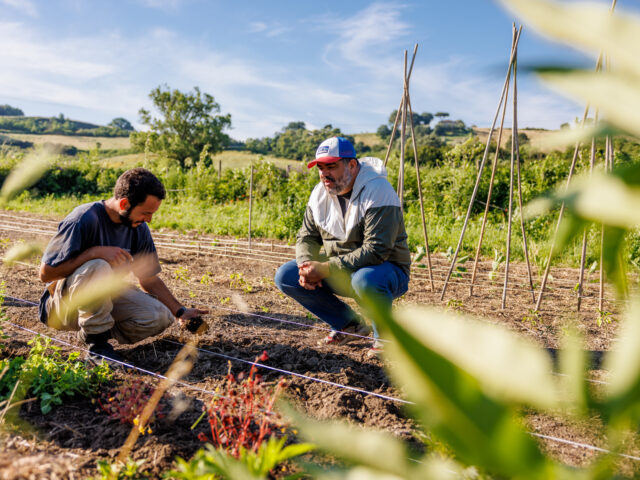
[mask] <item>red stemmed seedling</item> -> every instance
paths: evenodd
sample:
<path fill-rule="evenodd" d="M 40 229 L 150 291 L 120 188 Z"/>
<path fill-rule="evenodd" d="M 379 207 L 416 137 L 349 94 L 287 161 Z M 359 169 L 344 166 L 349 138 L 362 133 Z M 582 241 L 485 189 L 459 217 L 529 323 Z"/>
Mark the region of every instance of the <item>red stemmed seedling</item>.
<path fill-rule="evenodd" d="M 247 376 L 242 372 L 234 376 L 229 362 L 229 369 L 226 377 L 226 381 L 219 394 L 204 406 L 211 431 L 211 438 L 202 432 L 197 437 L 202 441 L 210 442 L 215 446 L 238 459 L 241 449 L 256 452 L 262 443 L 278 430 L 283 428 L 284 422 L 283 418 L 273 409 L 276 399 L 285 386 L 285 382 L 283 378 L 274 385 L 263 381 L 261 375 L 257 374 L 257 365 L 252 365 Z M 256 357 L 255 362 L 263 362 L 269 359 L 265 350 L 260 356 Z"/>
<path fill-rule="evenodd" d="M 138 425 L 139 418 L 145 406 L 153 394 L 155 387 L 147 382 L 140 378 L 126 378 L 122 383 L 105 393 L 97 400 L 100 408 L 108 414 L 110 418 L 118 420 L 122 423 L 126 423 L 134 425 Z M 165 417 L 163 411 L 169 402 L 166 394 L 159 403 L 152 417 L 148 423 L 149 425 L 155 421 Z M 141 433 L 152 433 L 152 429 L 148 426 L 143 430 L 141 427 Z"/>

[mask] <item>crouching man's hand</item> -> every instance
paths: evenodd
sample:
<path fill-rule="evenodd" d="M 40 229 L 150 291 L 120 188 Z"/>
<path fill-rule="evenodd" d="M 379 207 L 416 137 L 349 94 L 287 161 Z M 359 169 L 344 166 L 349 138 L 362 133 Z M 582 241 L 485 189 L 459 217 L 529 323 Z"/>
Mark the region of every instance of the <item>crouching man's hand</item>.
<path fill-rule="evenodd" d="M 199 316 L 204 315 L 209 313 L 209 311 L 201 309 L 193 308 L 185 308 L 184 312 L 178 317 L 177 317 L 181 326 L 183 327 L 187 325 L 189 319 Z M 180 311 L 175 313 L 181 313 Z"/>
<path fill-rule="evenodd" d="M 299 284 L 309 290 L 313 290 L 321 285 L 323 279 L 328 278 L 330 273 L 328 262 L 308 261 L 299 265 Z"/>

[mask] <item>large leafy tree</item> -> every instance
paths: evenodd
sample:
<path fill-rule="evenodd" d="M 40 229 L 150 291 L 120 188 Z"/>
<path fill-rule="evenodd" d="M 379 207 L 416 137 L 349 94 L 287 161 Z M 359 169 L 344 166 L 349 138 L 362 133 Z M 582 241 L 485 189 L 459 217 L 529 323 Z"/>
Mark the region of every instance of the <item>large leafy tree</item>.
<path fill-rule="evenodd" d="M 128 131 L 134 131 L 134 128 L 130 122 L 124 118 L 120 117 L 117 117 L 112 120 L 108 125 L 108 126 Z"/>
<path fill-rule="evenodd" d="M 180 163 L 183 168 L 193 165 L 200 157 L 201 152 L 206 148 L 209 153 L 221 151 L 229 142 L 229 137 L 223 131 L 231 126 L 231 114 L 219 115 L 220 106 L 211 95 L 202 92 L 195 86 L 193 92 L 184 93 L 176 89 L 172 90 L 166 85 L 155 88 L 149 95 L 160 116 L 156 119 L 147 109 L 140 109 L 141 122 L 149 127 L 149 132 L 135 132 L 131 134 L 132 145 L 140 149 L 146 149 L 166 156 Z"/>

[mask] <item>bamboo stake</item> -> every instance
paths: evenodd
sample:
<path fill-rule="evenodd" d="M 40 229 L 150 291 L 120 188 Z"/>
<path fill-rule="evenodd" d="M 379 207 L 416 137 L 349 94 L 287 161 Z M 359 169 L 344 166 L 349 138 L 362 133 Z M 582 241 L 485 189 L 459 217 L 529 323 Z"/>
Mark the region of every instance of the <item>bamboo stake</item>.
<path fill-rule="evenodd" d="M 512 47 L 508 67 L 507 77 L 504 82 L 500 100 L 497 107 L 491 127 L 488 134 L 487 142 L 477 176 L 476 181 L 463 226 L 459 241 L 451 263 L 450 267 L 443 285 L 443 289 L 440 298 L 441 302 L 444 298 L 448 284 L 450 278 L 462 245 L 463 240 L 469 220 L 475 197 L 477 193 L 481 177 L 488 155 L 492 136 L 502 104 L 504 100 L 505 94 L 509 80 L 509 74 L 513 60 L 514 49 L 512 43 Z M 516 39 L 516 44 L 519 39 L 522 28 L 521 26 Z"/>
<path fill-rule="evenodd" d="M 604 272 L 603 263 L 604 257 L 603 253 L 604 249 L 605 234 L 604 224 L 601 225 L 601 242 L 599 278 L 599 311 L 601 316 L 604 311 Z M 612 171 L 613 167 L 614 154 L 613 149 L 613 144 L 611 136 L 607 134 L 605 144 L 606 148 L 605 157 L 605 173 Z M 605 56 L 605 66 L 606 72 L 610 70 L 609 56 Z"/>
<path fill-rule="evenodd" d="M 252 215 L 253 193 L 253 185 L 254 169 L 253 164 L 250 169 L 250 175 L 249 198 L 249 211 L 248 234 L 248 247 L 250 251 L 252 247 Z"/>
<path fill-rule="evenodd" d="M 400 150 L 400 158 L 397 193 L 400 200 L 401 208 L 403 210 L 404 190 L 404 168 L 405 148 L 406 134 L 407 112 L 407 104 L 406 100 L 407 94 L 406 88 L 407 84 L 406 80 L 407 70 L 407 52 L 405 49 L 404 56 L 404 68 L 403 77 L 404 81 L 403 92 L 403 97 L 402 120 L 401 127 Z"/>
<path fill-rule="evenodd" d="M 493 160 L 488 192 L 482 221 L 481 225 L 481 229 L 475 254 L 474 263 L 469 289 L 469 295 L 473 295 L 473 287 L 477 272 L 477 267 L 479 262 L 482 243 L 486 227 L 491 200 L 493 186 L 499 158 L 500 147 L 502 138 L 510 85 L 511 72 L 515 61 L 516 50 L 515 39 L 516 33 L 514 28 L 512 40 L 513 54 L 511 68 L 507 74 L 507 87 L 505 93 L 504 101 L 495 154 Z"/>
<path fill-rule="evenodd" d="M 581 251 L 581 258 L 578 283 L 577 302 L 577 311 L 580 311 L 583 291 L 584 271 L 586 259 L 587 237 L 587 228 L 584 228 Z M 592 175 L 595 163 L 596 147 L 596 139 L 594 136 L 592 139 L 590 153 L 590 165 L 589 176 Z M 596 109 L 594 124 L 597 125 L 598 121 L 598 112 Z"/>
<path fill-rule="evenodd" d="M 431 261 L 430 255 L 430 251 L 426 226 L 423 196 L 422 190 L 418 157 L 413 118 L 413 114 L 411 106 L 410 96 L 407 89 L 407 94 L 406 98 L 410 117 L 410 125 L 415 164 L 417 183 L 419 198 L 422 224 L 426 255 L 431 287 L 431 291 L 435 291 Z"/>
<path fill-rule="evenodd" d="M 535 309 L 537 313 L 540 309 L 541 304 L 549 274 L 551 265 L 551 261 L 555 251 L 556 240 L 563 217 L 566 203 L 562 202 L 558 218 L 545 268 Z M 574 171 L 577 158 L 581 143 L 578 141 L 575 146 L 574 153 L 567 180 L 565 191 L 568 190 Z M 597 60 L 595 69 L 596 73 L 602 69 L 603 56 L 603 52 L 601 51 Z M 581 124 L 581 128 L 584 128 L 590 107 L 589 103 L 586 104 Z M 613 0 L 609 13 L 612 14 L 616 6 L 617 0 Z"/>
<path fill-rule="evenodd" d="M 515 152 L 516 154 L 517 176 L 518 199 L 518 203 L 520 214 L 520 220 L 521 232 L 523 243 L 523 249 L 527 267 L 528 277 L 532 296 L 532 300 L 535 304 L 535 291 L 533 283 L 533 277 L 529 257 L 527 240 L 523 212 L 522 187 L 519 148 L 517 112 L 517 61 L 514 70 L 514 86 L 513 90 L 514 108 L 514 132 L 512 132 L 512 137 L 516 142 Z"/>
<path fill-rule="evenodd" d="M 512 127 L 511 150 L 510 169 L 509 192 L 508 223 L 507 239 L 505 265 L 505 274 L 501 307 L 504 311 L 506 305 L 506 301 L 508 281 L 510 261 L 511 238 L 512 228 L 513 202 L 513 187 L 515 164 L 515 148 L 517 144 L 517 128 L 516 124 L 517 118 L 516 110 L 517 106 L 516 97 L 516 79 L 517 57 L 517 48 L 516 48 L 513 65 L 514 91 Z M 514 25 L 514 34 L 515 32 L 515 23 Z"/>
<path fill-rule="evenodd" d="M 395 137 L 397 127 L 404 101 L 404 94 L 401 99 L 400 104 L 397 110 L 396 117 L 394 121 L 394 124 L 385 156 L 384 165 L 386 167 L 390 153 Z M 414 47 L 414 50 L 408 74 L 406 79 L 407 83 L 409 82 L 412 72 L 416 55 L 417 54 L 418 44 L 416 43 Z"/>

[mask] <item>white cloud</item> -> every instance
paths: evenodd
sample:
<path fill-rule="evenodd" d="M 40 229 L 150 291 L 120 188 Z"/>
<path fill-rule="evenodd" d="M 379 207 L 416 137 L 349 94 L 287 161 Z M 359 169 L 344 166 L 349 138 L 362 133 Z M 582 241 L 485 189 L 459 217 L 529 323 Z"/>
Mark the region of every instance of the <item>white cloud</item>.
<path fill-rule="evenodd" d="M 347 19 L 333 18 L 327 18 L 323 23 L 323 28 L 339 37 L 327 45 L 326 52 L 324 57 L 326 62 L 331 65 L 336 66 L 337 60 L 334 59 L 334 55 L 338 55 L 349 62 L 351 67 L 364 68 L 377 72 L 386 72 L 389 60 L 400 52 L 399 40 L 407 36 L 411 29 L 409 24 L 401 20 L 401 14 L 405 7 L 403 5 L 388 3 L 375 3 Z"/>
<path fill-rule="evenodd" d="M 0 0 L 0 3 L 15 9 L 29 16 L 34 17 L 38 17 L 38 12 L 35 6 L 31 0 Z"/>
<path fill-rule="evenodd" d="M 271 135 L 291 121 L 305 121 L 309 127 L 331 123 L 348 133 L 375 130 L 398 105 L 402 91 L 402 51 L 411 27 L 401 19 L 402 6 L 377 3 L 336 25 L 328 45 L 309 51 L 310 63 L 323 53 L 335 63 L 334 68 L 292 68 L 285 59 L 281 62 L 244 59 L 228 48 L 217 50 L 198 40 L 191 41 L 171 30 L 157 28 L 137 34 L 99 33 L 83 36 L 48 36 L 20 23 L 0 23 L 0 64 L 4 66 L 0 81 L 0 91 L 17 106 L 39 104 L 42 109 L 29 114 L 51 114 L 75 112 L 84 120 L 105 123 L 119 115 L 135 123 L 140 107 L 150 108 L 149 91 L 162 83 L 185 91 L 197 86 L 213 95 L 224 113 L 232 113 L 232 136 L 239 139 Z M 411 83 L 412 102 L 416 111 L 444 110 L 469 124 L 488 125 L 495 110 L 502 81 L 472 59 L 455 57 L 439 63 L 429 62 L 428 53 L 419 51 Z M 520 102 L 520 125 L 557 127 L 575 116 L 570 103 L 544 91 L 530 82 L 522 84 Z M 257 22 L 248 27 L 265 36 L 274 25 Z"/>
<path fill-rule="evenodd" d="M 259 22 L 252 22 L 249 26 L 249 31 L 252 33 L 260 33 L 270 38 L 282 35 L 290 30 L 290 28 L 282 26 L 281 24 L 277 23 L 270 25 L 264 22 L 257 21 Z"/>

